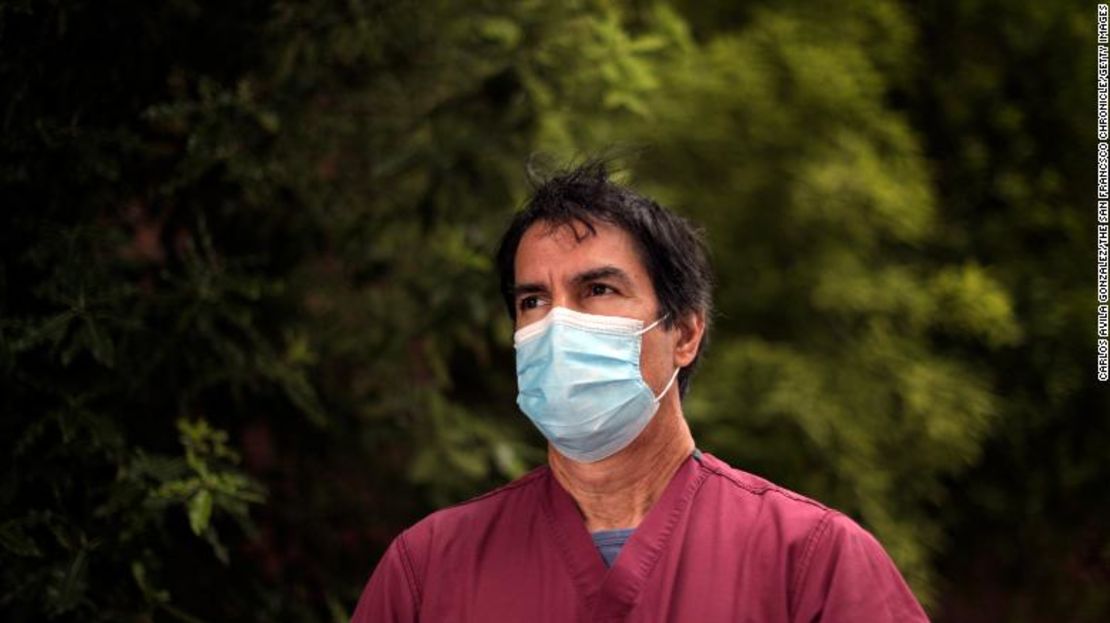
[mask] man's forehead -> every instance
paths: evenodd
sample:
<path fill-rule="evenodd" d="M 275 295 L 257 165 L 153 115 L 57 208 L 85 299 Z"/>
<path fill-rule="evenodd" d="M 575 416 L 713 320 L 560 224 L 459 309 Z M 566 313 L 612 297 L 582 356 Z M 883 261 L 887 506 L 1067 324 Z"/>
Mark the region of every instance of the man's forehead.
<path fill-rule="evenodd" d="M 517 249 L 515 268 L 519 278 L 522 272 L 544 271 L 553 268 L 552 262 L 571 262 L 575 269 L 591 268 L 593 264 L 601 263 L 619 266 L 625 270 L 634 273 L 643 270 L 635 242 L 631 236 L 620 227 L 606 222 L 597 221 L 585 222 L 577 220 L 564 223 L 537 222 L 526 230 Z"/>
<path fill-rule="evenodd" d="M 590 238 L 595 237 L 599 231 L 608 233 L 610 229 L 616 229 L 606 223 L 576 219 L 566 221 L 557 222 L 547 221 L 539 221 L 531 225 L 525 232 L 521 241 L 522 246 L 527 242 L 533 242 L 546 238 L 558 245 L 573 248 Z"/>

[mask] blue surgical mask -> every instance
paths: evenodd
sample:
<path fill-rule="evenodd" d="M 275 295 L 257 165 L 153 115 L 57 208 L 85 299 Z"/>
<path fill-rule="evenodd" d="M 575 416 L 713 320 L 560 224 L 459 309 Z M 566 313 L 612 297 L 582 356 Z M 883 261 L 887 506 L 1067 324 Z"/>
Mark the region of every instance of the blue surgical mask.
<path fill-rule="evenodd" d="M 559 452 L 575 461 L 590 462 L 601 460 L 625 448 L 643 431 L 658 409 L 660 400 L 670 389 L 678 375 L 678 368 L 659 396 L 655 396 L 643 379 L 640 368 L 641 335 L 661 322 L 662 318 L 645 327 L 642 321 L 629 318 L 587 314 L 555 306 L 544 318 L 517 331 L 514 335 L 518 381 L 518 406 Z"/>

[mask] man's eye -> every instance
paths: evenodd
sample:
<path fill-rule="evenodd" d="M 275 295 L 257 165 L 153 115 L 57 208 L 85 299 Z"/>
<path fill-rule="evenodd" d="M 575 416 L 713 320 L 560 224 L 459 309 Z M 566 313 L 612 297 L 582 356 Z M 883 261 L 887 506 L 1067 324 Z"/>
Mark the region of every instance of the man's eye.
<path fill-rule="evenodd" d="M 589 289 L 590 296 L 600 296 L 614 291 L 611 287 L 603 284 L 592 284 Z"/>
<path fill-rule="evenodd" d="M 529 296 L 521 299 L 519 305 L 521 310 L 526 310 L 533 309 L 537 307 L 539 303 L 537 296 Z"/>

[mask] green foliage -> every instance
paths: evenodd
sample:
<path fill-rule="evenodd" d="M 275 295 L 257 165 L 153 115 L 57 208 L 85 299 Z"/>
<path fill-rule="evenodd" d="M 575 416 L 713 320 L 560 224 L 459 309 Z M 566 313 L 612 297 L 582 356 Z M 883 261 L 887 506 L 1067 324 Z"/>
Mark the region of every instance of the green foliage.
<path fill-rule="evenodd" d="M 226 549 L 221 545 L 211 520 L 215 508 L 243 522 L 248 521 L 248 504 L 263 502 L 265 497 L 261 488 L 248 477 L 229 467 L 239 462 L 239 455 L 227 446 L 228 436 L 225 431 L 211 429 L 204 420 L 194 423 L 179 419 L 177 424 L 185 451 L 184 463 L 175 465 L 173 480 L 166 480 L 165 465 L 161 471 L 161 484 L 149 493 L 149 502 L 158 507 L 175 503 L 183 505 L 187 511 L 189 525 L 194 535 L 206 537 L 218 558 L 227 565 L 228 557 Z M 141 459 L 133 467 L 138 474 L 154 475 L 158 473 L 143 469 L 146 459 Z"/>
<path fill-rule="evenodd" d="M 1088 174 L 1095 138 L 1088 111 L 1095 99 L 1093 8 L 1085 3 L 964 1 L 956 13 L 939 3 L 924 3 L 919 26 L 925 40 L 908 93 L 916 103 L 914 117 L 933 155 L 939 196 L 946 209 L 945 254 L 985 266 L 1010 295 L 1010 304 L 1021 325 L 1023 339 L 1005 349 L 963 351 L 961 355 L 994 372 L 1002 418 L 983 448 L 980 461 L 950 484 L 951 502 L 943 511 L 951 543 L 937 566 L 951 597 L 943 614 L 956 618 L 991 612 L 989 616 L 1010 621 L 1103 621 L 1110 611 L 1105 587 L 1110 580 L 1110 532 L 1104 519 L 1110 508 L 1105 486 L 1109 465 L 1104 458 L 1110 435 L 1106 416 L 1110 387 L 1094 380 L 1095 334 L 1093 194 Z M 998 303 L 981 299 L 975 302 L 984 308 Z M 944 75 L 944 82 L 923 79 L 931 75 Z"/>
<path fill-rule="evenodd" d="M 0 605 L 9 620 L 345 620 L 380 551 L 397 531 L 431 510 L 514 478 L 545 459 L 542 440 L 515 411 L 511 340 L 490 257 L 507 217 L 528 193 L 522 164 L 537 149 L 562 160 L 601 149 L 630 155 L 622 178 L 705 225 L 720 281 L 713 341 L 685 406 L 701 448 L 851 513 L 877 534 L 935 612 L 957 621 L 981 587 L 1059 612 L 1074 602 L 1078 620 L 1100 620 L 1108 605 L 1094 587 L 1105 564 L 1105 465 L 1093 462 L 1108 435 L 1093 417 L 1105 392 L 1092 379 L 1089 233 L 1074 172 L 1088 166 L 1075 149 L 1090 129 L 1071 120 L 1092 101 L 1089 62 L 1077 61 L 1090 25 L 1086 7 L 970 0 L 953 12 L 939 3 L 845 2 L 334 2 L 195 4 L 0 3 L 0 92 L 10 94 L 0 121 L 0 371 L 0 454 L 6 457 L 0 495 Z M 1015 533 L 1064 580 L 1017 572 L 1028 560 L 1010 541 Z M 1019 583 L 980 579 L 996 558 Z"/>

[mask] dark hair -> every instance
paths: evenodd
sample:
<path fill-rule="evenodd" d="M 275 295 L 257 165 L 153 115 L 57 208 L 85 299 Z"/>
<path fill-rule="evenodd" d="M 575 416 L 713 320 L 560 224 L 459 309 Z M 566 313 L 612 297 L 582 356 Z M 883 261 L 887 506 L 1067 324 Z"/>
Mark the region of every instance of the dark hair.
<path fill-rule="evenodd" d="M 680 395 L 685 397 L 693 370 L 707 344 L 712 306 L 712 276 L 702 235 L 691 223 L 648 198 L 610 180 L 607 163 L 600 160 L 591 160 L 570 170 L 561 171 L 536 185 L 534 193 L 523 209 L 516 214 L 502 238 L 496 257 L 502 291 L 510 316 L 515 320 L 515 256 L 523 235 L 533 224 L 542 223 L 552 226 L 580 223 L 588 230 L 583 236 L 596 235 L 593 222 L 604 222 L 620 227 L 635 239 L 639 254 L 655 289 L 661 314 L 666 314 L 663 326 L 671 329 L 679 318 L 692 311 L 703 312 L 706 324 L 696 358 L 678 374 Z"/>

